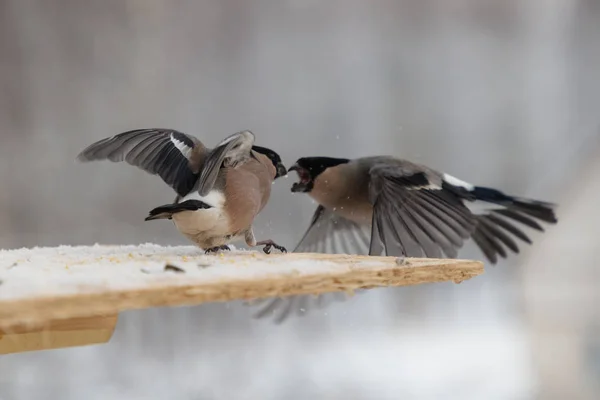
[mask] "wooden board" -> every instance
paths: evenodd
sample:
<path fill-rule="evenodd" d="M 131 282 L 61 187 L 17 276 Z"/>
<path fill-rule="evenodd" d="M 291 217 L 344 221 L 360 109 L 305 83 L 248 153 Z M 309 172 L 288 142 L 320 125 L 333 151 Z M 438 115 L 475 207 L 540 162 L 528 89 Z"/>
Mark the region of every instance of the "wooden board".
<path fill-rule="evenodd" d="M 22 334 L 44 327 L 57 327 L 54 321 L 78 318 L 91 318 L 99 324 L 98 330 L 102 331 L 102 318 L 94 320 L 98 316 L 113 316 L 124 310 L 166 306 L 192 305 L 210 302 L 341 291 L 350 292 L 360 288 L 411 285 L 447 281 L 459 282 L 483 273 L 483 264 L 477 261 L 436 259 L 407 259 L 402 262 L 393 257 L 378 257 L 312 254 L 264 254 L 260 252 L 237 251 L 208 256 L 194 246 L 164 247 L 148 244 L 137 246 L 106 246 L 39 248 L 0 251 L 0 331 Z M 95 340 L 102 341 L 111 337 L 99 335 Z"/>
<path fill-rule="evenodd" d="M 105 343 L 111 338 L 117 323 L 117 315 L 84 317 L 61 320 L 47 321 L 43 325 L 33 326 L 16 325 L 6 330 L 0 330 L 0 354 L 6 354 L 30 351 L 54 349 Z"/>

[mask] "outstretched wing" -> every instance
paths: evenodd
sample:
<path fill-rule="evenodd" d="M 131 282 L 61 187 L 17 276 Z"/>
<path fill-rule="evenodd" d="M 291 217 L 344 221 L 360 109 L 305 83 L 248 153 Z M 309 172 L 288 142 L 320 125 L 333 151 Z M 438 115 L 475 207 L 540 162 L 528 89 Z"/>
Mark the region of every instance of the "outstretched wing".
<path fill-rule="evenodd" d="M 206 196 L 213 187 L 217 178 L 220 168 L 225 165 L 232 167 L 247 160 L 250 156 L 255 137 L 251 131 L 245 130 L 231 135 L 223 140 L 206 156 L 200 176 L 198 189 L 201 196 Z"/>
<path fill-rule="evenodd" d="M 370 227 L 362 226 L 342 217 L 319 205 L 315 211 L 308 229 L 296 247 L 293 252 L 307 252 L 337 254 L 341 253 L 363 255 L 368 254 L 369 247 Z M 300 316 L 314 309 L 321 309 L 335 301 L 345 301 L 349 296 L 341 291 L 318 295 L 299 295 L 255 300 L 249 304 L 259 309 L 254 315 L 255 318 L 273 317 L 276 323 L 280 323 L 293 313 Z"/>
<path fill-rule="evenodd" d="M 360 254 L 418 257 L 422 256 L 438 258 L 442 257 L 442 252 L 448 257 L 456 257 L 458 250 L 471 235 L 477 224 L 476 218 L 458 196 L 442 187 L 442 177 L 436 178 L 433 171 L 426 170 L 415 164 L 404 162 L 391 162 L 384 160 L 369 167 L 369 200 L 373 207 L 372 226 L 356 224 L 321 206 L 317 207 L 309 228 L 294 251 L 308 252 Z M 253 303 L 262 308 L 254 316 L 261 317 L 274 314 L 276 322 L 280 322 L 293 313 L 300 315 L 321 302 L 329 303 L 335 298 L 344 299 L 343 294 L 328 293 L 318 296 L 295 296 L 267 299 Z"/>
<path fill-rule="evenodd" d="M 304 316 L 308 311 L 318 309 L 323 309 L 333 302 L 346 300 L 349 296 L 344 292 L 333 292 L 319 295 L 301 295 L 281 297 L 269 298 L 252 300 L 247 304 L 258 309 L 253 318 L 262 319 L 272 317 L 275 323 L 279 324 L 286 320 L 290 315 L 295 314 L 298 316 Z M 356 293 L 360 293 L 358 290 Z"/>
<path fill-rule="evenodd" d="M 349 254 L 364 255 L 368 254 L 370 238 L 370 230 L 368 226 L 362 226 L 354 222 L 340 216 L 320 205 L 319 205 L 315 211 L 308 229 L 294 250 L 294 252 L 308 252 L 332 254 Z"/>
<path fill-rule="evenodd" d="M 87 147 L 77 156 L 77 160 L 84 162 L 103 160 L 108 160 L 114 162 L 120 162 L 124 161 L 154 175 L 158 174 L 164 182 L 174 189 L 179 196 L 184 196 L 190 192 L 198 178 L 198 175 L 205 149 L 201 142 L 193 136 L 170 129 L 154 128 L 156 129 L 141 129 L 128 131 L 96 142 Z"/>
<path fill-rule="evenodd" d="M 370 255 L 381 255 L 383 251 L 388 256 L 398 256 L 440 258 L 443 252 L 448 258 L 455 258 L 459 248 L 463 246 L 464 240 L 469 238 L 477 226 L 477 219 L 458 196 L 442 187 L 442 180 L 439 178 L 439 184 L 430 180 L 432 176 L 431 172 L 425 171 L 413 164 L 407 162 L 400 165 L 381 163 L 375 164 L 370 169 L 369 199 L 373 206 L 373 218 L 372 216 Z"/>

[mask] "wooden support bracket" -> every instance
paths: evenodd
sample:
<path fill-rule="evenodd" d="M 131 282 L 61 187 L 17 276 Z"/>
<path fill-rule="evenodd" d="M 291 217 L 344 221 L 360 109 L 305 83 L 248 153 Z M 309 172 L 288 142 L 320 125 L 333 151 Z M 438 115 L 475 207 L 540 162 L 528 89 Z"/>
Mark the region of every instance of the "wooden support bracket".
<path fill-rule="evenodd" d="M 389 286 L 402 286 L 447 281 L 460 282 L 483 273 L 483 263 L 475 261 L 440 259 L 399 259 L 392 257 L 378 257 L 300 253 L 267 255 L 258 252 L 238 251 L 209 255 L 192 246 L 169 247 L 148 244 L 137 246 L 93 246 L 41 248 L 0 251 L 0 354 L 103 343 L 111 339 L 119 311 L 154 307 L 192 305 L 208 302 L 243 300 L 301 294 L 314 294 Z"/>
<path fill-rule="evenodd" d="M 39 326 L 15 325 L 6 329 L 0 329 L 0 354 L 6 354 L 38 350 L 45 350 L 105 343 L 109 341 L 115 329 L 118 317 L 116 314 L 106 316 L 80 317 L 58 320 L 51 320 Z"/>

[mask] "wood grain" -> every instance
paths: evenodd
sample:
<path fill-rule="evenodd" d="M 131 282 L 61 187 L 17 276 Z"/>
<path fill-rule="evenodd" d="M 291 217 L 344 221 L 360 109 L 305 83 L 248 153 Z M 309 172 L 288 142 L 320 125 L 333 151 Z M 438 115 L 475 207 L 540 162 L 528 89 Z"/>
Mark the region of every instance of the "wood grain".
<path fill-rule="evenodd" d="M 357 289 L 391 286 L 402 286 L 447 281 L 460 282 L 483 273 L 483 263 L 475 261 L 440 259 L 407 259 L 401 264 L 393 257 L 376 257 L 293 253 L 267 255 L 255 252 L 236 252 L 208 257 L 194 248 L 178 247 L 167 248 L 161 252 L 150 252 L 141 248 L 132 253 L 131 248 L 122 250 L 116 247 L 102 247 L 105 255 L 93 257 L 69 256 L 69 249 L 58 251 L 56 257 L 50 252 L 36 260 L 32 255 L 18 253 L 19 257 L 29 258 L 21 264 L 12 263 L 4 272 L 0 270 L 0 277 L 3 281 L 0 291 L 0 329 L 8 333 L 15 329 L 22 333 L 33 327 L 46 326 L 50 321 L 89 317 L 95 315 L 117 315 L 120 311 L 153 307 L 193 305 L 209 302 L 218 302 L 300 294 L 316 294 L 338 291 L 352 292 Z M 40 289 L 29 287 L 29 280 L 34 278 L 43 279 Z M 164 268 L 172 264 L 177 268 Z M 96 282 L 91 277 L 99 276 Z"/>
<path fill-rule="evenodd" d="M 109 342 L 117 323 L 117 315 L 109 315 L 107 316 L 99 316 L 48 321 L 41 325 L 35 326 L 16 325 L 9 329 L 0 330 L 0 354 L 5 354 L 54 349 L 77 346 L 82 346 Z"/>

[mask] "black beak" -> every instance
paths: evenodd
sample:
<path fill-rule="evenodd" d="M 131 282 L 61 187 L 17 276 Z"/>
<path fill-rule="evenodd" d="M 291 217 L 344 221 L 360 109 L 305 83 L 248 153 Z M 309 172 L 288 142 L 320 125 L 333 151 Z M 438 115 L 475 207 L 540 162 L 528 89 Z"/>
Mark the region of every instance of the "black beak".
<path fill-rule="evenodd" d="M 288 170 L 288 174 L 291 171 L 295 171 L 299 169 L 300 168 L 298 164 L 296 164 L 292 165 Z"/>
<path fill-rule="evenodd" d="M 278 177 L 286 176 L 288 172 L 286 169 L 286 168 L 282 163 L 278 163 L 276 167 L 276 174 L 275 179 L 280 178 Z"/>

